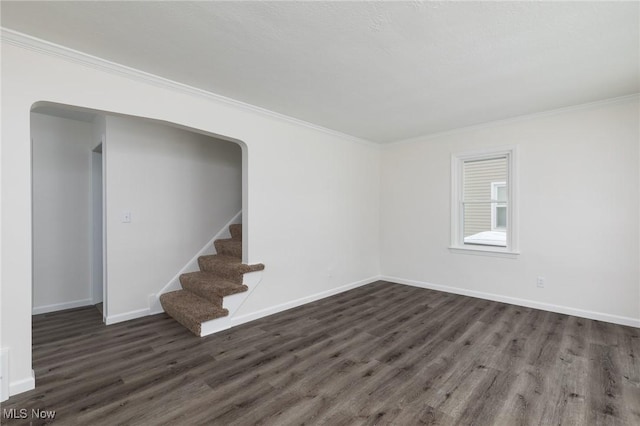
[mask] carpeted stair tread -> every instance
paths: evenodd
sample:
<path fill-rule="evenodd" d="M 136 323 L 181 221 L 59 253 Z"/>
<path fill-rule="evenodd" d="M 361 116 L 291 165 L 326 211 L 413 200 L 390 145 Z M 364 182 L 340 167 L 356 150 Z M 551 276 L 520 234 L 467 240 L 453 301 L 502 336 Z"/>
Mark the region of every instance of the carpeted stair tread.
<path fill-rule="evenodd" d="M 229 230 L 231 234 L 232 239 L 238 240 L 242 240 L 242 224 L 234 224 L 229 226 Z"/>
<path fill-rule="evenodd" d="M 165 312 L 191 331 L 198 336 L 200 336 L 201 327 L 201 323 L 228 315 L 228 311 L 209 302 L 186 290 L 179 290 L 160 295 L 160 300 Z"/>
<path fill-rule="evenodd" d="M 243 280 L 243 274 L 251 272 L 260 271 L 264 269 L 264 264 L 258 264 L 248 265 L 242 263 L 241 259 L 231 256 L 217 255 L 199 256 L 198 263 L 201 271 L 214 273 L 220 277 L 238 284 L 242 284 Z"/>
<path fill-rule="evenodd" d="M 242 259 L 242 243 L 241 239 L 232 239 L 219 239 L 214 241 L 214 245 L 216 249 L 217 254 L 234 257 Z"/>
<path fill-rule="evenodd" d="M 201 325 L 205 322 L 229 315 L 229 311 L 223 308 L 223 301 L 224 297 L 248 291 L 248 286 L 244 285 L 244 274 L 264 270 L 265 266 L 261 264 L 248 265 L 242 263 L 242 224 L 233 224 L 228 227 L 232 238 L 215 240 L 214 244 L 217 254 L 198 257 L 200 271 L 181 274 L 179 279 L 183 289 L 160 295 L 160 302 L 166 313 L 172 317 L 196 335 L 201 336 Z M 207 333 L 213 332 L 209 328 Z"/>
<path fill-rule="evenodd" d="M 180 277 L 180 281 L 183 288 L 195 294 L 200 297 L 220 306 L 222 306 L 222 298 L 230 295 L 248 291 L 248 286 L 232 282 L 220 277 L 214 273 L 201 271 L 182 274 Z"/>

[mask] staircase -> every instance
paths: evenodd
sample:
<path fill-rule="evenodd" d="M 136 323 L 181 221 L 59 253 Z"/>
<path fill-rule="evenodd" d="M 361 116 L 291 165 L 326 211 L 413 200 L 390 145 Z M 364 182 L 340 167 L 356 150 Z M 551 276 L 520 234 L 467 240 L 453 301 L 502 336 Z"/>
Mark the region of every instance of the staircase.
<path fill-rule="evenodd" d="M 247 292 L 249 288 L 244 283 L 244 274 L 264 270 L 264 264 L 247 265 L 242 263 L 242 224 L 235 224 L 228 227 L 231 234 L 231 239 L 220 239 L 215 241 L 216 255 L 201 256 L 198 260 L 200 271 L 182 274 L 179 279 L 183 289 L 166 293 L 160 296 L 160 302 L 165 312 L 196 335 L 202 336 L 202 324 L 217 319 L 227 317 L 230 311 L 223 306 L 225 297 Z"/>

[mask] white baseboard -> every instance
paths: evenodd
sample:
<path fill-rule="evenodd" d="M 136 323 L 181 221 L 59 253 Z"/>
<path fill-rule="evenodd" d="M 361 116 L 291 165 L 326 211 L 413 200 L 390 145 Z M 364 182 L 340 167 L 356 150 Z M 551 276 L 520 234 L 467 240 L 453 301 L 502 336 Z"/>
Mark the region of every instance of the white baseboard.
<path fill-rule="evenodd" d="M 600 321 L 640 328 L 640 318 L 627 317 L 575 308 L 545 303 L 524 299 L 483 292 L 448 286 L 388 276 L 382 276 L 378 279 L 395 283 L 468 296 L 537 309 Z"/>
<path fill-rule="evenodd" d="M 149 308 L 144 308 L 146 309 L 141 309 L 120 314 L 112 315 L 108 315 L 106 318 L 105 324 L 108 325 L 114 324 L 122 322 L 147 316 L 151 314 Z"/>
<path fill-rule="evenodd" d="M 200 336 L 203 337 L 252 321 L 293 308 L 340 293 L 380 280 L 378 276 L 376 276 L 322 292 L 281 304 L 252 313 L 236 317 L 224 317 L 205 322 L 201 326 L 201 332 Z M 261 270 L 260 273 L 249 273 L 244 275 L 254 277 L 258 282 L 261 278 Z M 248 284 L 250 288 L 257 286 L 257 281 L 255 285 Z"/>
<path fill-rule="evenodd" d="M 41 314 L 63 310 L 75 308 L 92 305 L 92 301 L 89 297 L 89 299 L 85 299 L 68 302 L 61 303 L 42 306 L 32 308 L 32 315 L 36 315 Z"/>
<path fill-rule="evenodd" d="M 33 370 L 31 372 L 31 376 L 26 378 L 10 382 L 9 388 L 9 392 L 10 396 L 12 396 L 24 392 L 35 389 L 35 374 Z"/>
<path fill-rule="evenodd" d="M 204 322 L 201 324 L 201 328 L 200 337 L 204 337 L 213 334 L 226 330 L 232 327 L 231 323 L 231 319 L 228 317 L 223 317 Z"/>
<path fill-rule="evenodd" d="M 231 318 L 231 327 L 235 326 L 258 319 L 280 312 L 290 309 L 347 291 L 359 287 L 372 283 L 381 279 L 378 275 L 367 279 L 351 283 L 346 285 L 321 292 L 271 307 L 263 309 L 259 311 Z"/>

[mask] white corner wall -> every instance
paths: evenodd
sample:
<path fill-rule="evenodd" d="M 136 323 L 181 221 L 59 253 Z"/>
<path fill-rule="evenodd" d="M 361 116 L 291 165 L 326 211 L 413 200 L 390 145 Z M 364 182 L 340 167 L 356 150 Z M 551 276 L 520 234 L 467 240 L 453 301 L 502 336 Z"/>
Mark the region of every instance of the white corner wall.
<path fill-rule="evenodd" d="M 167 284 L 175 275 L 242 207 L 242 162 L 240 145 L 175 128 L 147 120 L 106 116 L 106 197 L 108 324 L 149 310 L 149 295 L 155 294 Z M 131 212 L 131 223 L 122 223 L 123 211 Z"/>
<path fill-rule="evenodd" d="M 383 150 L 381 188 L 381 267 L 383 276 L 390 280 L 637 326 L 640 326 L 640 236 L 639 223 L 640 170 L 639 103 L 637 96 L 607 103 L 602 103 L 499 123 L 490 124 L 392 145 Z M 518 146 L 520 257 L 516 260 L 450 252 L 450 154 L 506 145 Z M 545 289 L 536 287 L 536 276 L 546 277 Z"/>
<path fill-rule="evenodd" d="M 248 263 L 263 262 L 266 266 L 261 283 L 238 313 L 246 317 L 264 315 L 295 304 L 372 281 L 379 276 L 379 211 L 380 151 L 378 146 L 261 110 L 142 75 L 130 76 L 117 67 L 59 49 L 2 38 L 2 64 L 1 225 L 2 348 L 10 348 L 10 378 L 13 394 L 33 387 L 31 348 L 31 231 L 29 111 L 34 102 L 46 101 L 165 121 L 244 141 L 243 166 L 246 170 L 243 215 L 248 247 Z M 132 208 L 132 222 L 129 232 L 119 223 L 123 233 L 132 232 L 136 220 L 145 219 L 144 213 L 124 199 L 121 205 L 111 206 L 108 199 L 107 209 Z M 129 286 L 138 285 L 141 266 L 129 264 Z M 107 132 L 106 162 L 109 163 L 111 134 Z"/>
<path fill-rule="evenodd" d="M 91 123 L 32 113 L 31 118 L 31 128 L 33 164 L 33 314 L 41 313 L 87 305 L 91 303 L 91 231 L 90 226 L 91 204 L 91 152 L 93 145 Z"/>

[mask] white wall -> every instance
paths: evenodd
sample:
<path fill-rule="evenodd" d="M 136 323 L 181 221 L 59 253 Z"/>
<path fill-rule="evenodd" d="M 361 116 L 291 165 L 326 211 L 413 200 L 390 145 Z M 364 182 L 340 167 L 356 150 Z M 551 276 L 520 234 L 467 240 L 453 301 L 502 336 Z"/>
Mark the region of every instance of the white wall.
<path fill-rule="evenodd" d="M 381 254 L 383 275 L 424 284 L 444 286 L 446 290 L 471 294 L 626 323 L 640 325 L 639 226 L 639 104 L 636 98 L 474 128 L 393 145 L 383 151 L 382 163 Z M 519 166 L 520 256 L 517 260 L 449 252 L 450 238 L 450 154 L 506 145 L 518 146 Z M 546 288 L 536 288 L 536 276 L 546 277 Z"/>
<path fill-rule="evenodd" d="M 242 169 L 241 148 L 237 144 L 182 130 L 146 120 L 106 116 L 106 127 L 108 135 L 106 164 L 107 240 L 107 277 L 109 322 L 121 315 L 149 308 L 148 297 L 163 288 L 175 275 L 242 207 Z M 124 211 L 131 212 L 131 223 L 122 223 L 121 216 Z"/>
<path fill-rule="evenodd" d="M 91 260 L 90 230 L 91 198 L 91 154 L 92 144 L 91 135 L 92 127 L 91 123 L 32 113 L 31 118 L 31 135 L 33 142 L 33 313 L 42 313 L 90 304 Z"/>
<path fill-rule="evenodd" d="M 638 289 L 639 197 L 638 101 L 596 107 L 460 132 L 383 150 L 382 173 L 380 148 L 351 138 L 191 90 L 170 87 L 161 81 L 147 82 L 144 76 L 130 77 L 97 61 L 85 67 L 86 58 L 64 59 L 69 53 L 36 45 L 24 48 L 3 39 L 2 50 L 1 237 L 1 347 L 10 350 L 10 377 L 12 394 L 34 387 L 31 371 L 31 188 L 29 111 L 33 103 L 43 100 L 171 122 L 244 141 L 243 161 L 247 172 L 244 216 L 248 248 L 247 261 L 267 264 L 262 281 L 238 314 L 255 315 L 318 294 L 324 294 L 378 277 L 381 257 L 384 275 L 547 303 L 638 319 L 640 300 Z M 449 254 L 449 203 L 450 153 L 486 146 L 520 145 L 521 255 L 519 260 Z M 132 208 L 132 224 L 114 224 L 125 238 L 142 218 L 130 199 L 112 209 Z M 534 287 L 537 274 L 548 278 L 545 290 Z M 141 268 L 129 269 L 134 278 Z"/>
<path fill-rule="evenodd" d="M 98 61 L 89 66 L 59 56 L 68 54 L 59 50 L 52 54 L 38 52 L 42 47 L 23 48 L 3 38 L 2 51 L 2 213 L 2 260 L 2 347 L 11 349 L 10 377 L 13 394 L 34 386 L 31 367 L 31 233 L 29 111 L 34 102 L 47 101 L 166 121 L 243 141 L 247 145 L 242 157 L 246 167 L 246 197 L 243 214 L 248 245 L 247 262 L 264 262 L 266 266 L 261 283 L 237 314 L 256 314 L 312 296 L 367 282 L 379 275 L 379 206 L 380 152 L 377 146 L 312 126 L 191 90 L 172 88 L 159 81 L 146 82 L 143 77 L 128 77 L 118 71 L 110 72 Z M 112 209 L 131 207 L 134 221 L 145 218 L 144 213 L 124 200 Z M 109 164 L 111 134 L 107 132 L 106 160 Z M 142 268 L 131 264 L 131 277 L 137 278 Z M 136 279 L 131 279 L 129 285 L 136 285 Z"/>

